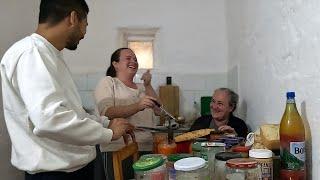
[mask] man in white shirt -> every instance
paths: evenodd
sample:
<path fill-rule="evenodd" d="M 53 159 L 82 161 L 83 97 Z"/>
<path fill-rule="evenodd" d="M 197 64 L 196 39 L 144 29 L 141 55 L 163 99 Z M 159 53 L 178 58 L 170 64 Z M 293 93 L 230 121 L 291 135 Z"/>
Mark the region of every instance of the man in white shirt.
<path fill-rule="evenodd" d="M 66 179 L 87 180 L 93 179 L 93 161 L 96 156 L 95 145 L 108 143 L 119 138 L 134 127 L 124 119 L 115 119 L 111 122 L 105 117 L 98 117 L 87 114 L 82 107 L 82 103 L 70 73 L 63 59 L 61 52 L 64 48 L 75 50 L 80 40 L 84 38 L 86 31 L 89 8 L 84 0 L 41 0 L 38 27 L 35 33 L 15 43 L 4 55 L 1 64 L 2 89 L 5 120 L 12 143 L 11 163 L 20 170 L 26 171 L 26 180 L 62 180 Z"/>

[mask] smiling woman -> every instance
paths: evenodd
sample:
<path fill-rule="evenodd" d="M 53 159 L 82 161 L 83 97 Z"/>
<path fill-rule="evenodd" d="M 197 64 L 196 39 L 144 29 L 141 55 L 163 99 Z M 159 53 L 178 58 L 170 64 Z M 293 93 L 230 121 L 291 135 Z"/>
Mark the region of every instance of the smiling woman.
<path fill-rule="evenodd" d="M 155 127 L 156 118 L 155 115 L 159 114 L 161 110 L 159 108 L 156 104 L 158 97 L 151 85 L 151 75 L 148 69 L 142 76 L 143 83 L 135 83 L 133 80 L 137 72 L 139 65 L 136 55 L 130 48 L 120 48 L 113 53 L 111 57 L 111 62 L 105 77 L 98 83 L 94 93 L 95 99 L 100 115 L 106 116 L 110 119 L 121 117 L 125 118 L 135 126 L 140 126 Z M 136 139 L 140 151 L 146 151 L 150 152 L 152 149 L 152 134 L 149 132 L 143 132 L 135 132 Z M 111 142 L 106 146 L 102 146 L 102 151 L 116 151 L 125 145 L 122 140 Z M 108 168 L 109 176 L 113 171 Z M 110 167 L 109 163 L 108 167 Z"/>

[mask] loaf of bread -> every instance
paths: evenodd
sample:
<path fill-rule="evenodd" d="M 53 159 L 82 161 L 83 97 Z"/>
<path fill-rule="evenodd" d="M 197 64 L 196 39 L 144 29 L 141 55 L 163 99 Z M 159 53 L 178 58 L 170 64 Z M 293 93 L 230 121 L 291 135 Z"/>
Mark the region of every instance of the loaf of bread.
<path fill-rule="evenodd" d="M 214 132 L 214 129 L 199 129 L 201 130 L 197 130 L 185 133 L 182 134 L 177 136 L 174 138 L 175 142 L 189 141 L 190 140 L 205 136 L 209 135 L 213 130 Z"/>
<path fill-rule="evenodd" d="M 261 143 L 261 137 L 260 128 L 258 128 L 254 133 L 254 143 Z"/>
<path fill-rule="evenodd" d="M 264 146 L 269 149 L 272 150 L 279 150 L 280 148 L 280 142 L 279 129 L 279 125 L 277 124 L 265 124 L 260 127 L 260 134 L 261 140 Z"/>

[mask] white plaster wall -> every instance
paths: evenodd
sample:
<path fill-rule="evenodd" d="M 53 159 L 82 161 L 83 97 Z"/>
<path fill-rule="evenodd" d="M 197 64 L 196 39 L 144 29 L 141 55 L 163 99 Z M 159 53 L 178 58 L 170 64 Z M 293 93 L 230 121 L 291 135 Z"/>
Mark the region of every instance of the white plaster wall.
<path fill-rule="evenodd" d="M 81 41 L 78 52 L 74 52 L 66 51 L 65 56 L 72 72 L 77 73 L 99 72 L 104 71 L 109 62 L 110 57 L 112 52 L 119 47 L 118 28 L 123 27 L 155 27 L 160 28 L 157 35 L 155 60 L 154 67 L 155 71 L 159 72 L 200 74 L 223 73 L 227 71 L 227 45 L 225 23 L 224 0 L 201 0 L 201 2 L 192 0 L 164 0 L 160 1 L 140 0 L 95 0 L 88 1 L 90 6 L 89 19 L 89 24 L 86 38 Z"/>
<path fill-rule="evenodd" d="M 246 113 L 247 121 L 254 129 L 264 123 L 279 123 L 281 119 L 285 106 L 285 93 L 290 90 L 296 92 L 296 100 L 298 108 L 305 120 L 305 124 L 307 132 L 307 156 L 309 172 L 309 178 L 317 180 L 320 176 L 319 167 L 320 169 L 320 125 L 319 121 L 320 117 L 320 97 L 319 93 L 320 81 L 320 1 L 316 0 L 276 0 L 260 1 L 246 0 L 236 1 L 228 0 L 226 2 L 229 44 L 229 69 L 236 67 L 238 68 L 238 87 L 242 101 L 242 110 Z"/>
<path fill-rule="evenodd" d="M 30 34 L 34 32 L 37 22 L 39 2 L 38 0 L 29 1 L 13 0 L 1 0 L 0 5 L 0 33 L 1 31 L 0 40 L 0 60 L 4 53 L 13 43 Z M 4 121 L 2 103 L 2 95 L 0 98 L 0 168 L 1 180 L 20 180 L 24 179 L 24 173 L 18 170 L 12 166 L 10 162 L 11 144 L 7 131 L 6 126 Z"/>

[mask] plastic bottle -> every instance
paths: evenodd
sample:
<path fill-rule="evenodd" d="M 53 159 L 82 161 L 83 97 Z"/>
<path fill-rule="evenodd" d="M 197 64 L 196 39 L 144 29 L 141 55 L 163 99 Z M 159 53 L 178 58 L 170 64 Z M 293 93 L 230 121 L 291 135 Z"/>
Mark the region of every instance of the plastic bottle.
<path fill-rule="evenodd" d="M 280 155 L 281 161 L 280 180 L 302 180 L 306 179 L 305 166 L 305 134 L 304 125 L 302 119 L 297 110 L 295 102 L 295 92 L 287 92 L 287 99 L 285 111 L 281 120 L 280 127 Z"/>

